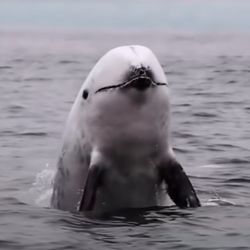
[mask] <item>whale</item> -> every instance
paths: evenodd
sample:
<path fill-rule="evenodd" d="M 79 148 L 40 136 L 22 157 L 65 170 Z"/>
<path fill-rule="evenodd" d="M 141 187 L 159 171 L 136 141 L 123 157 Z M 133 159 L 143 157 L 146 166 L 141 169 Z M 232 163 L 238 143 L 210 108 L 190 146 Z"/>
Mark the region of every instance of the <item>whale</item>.
<path fill-rule="evenodd" d="M 93 211 L 93 212 L 112 211 L 129 208 L 163 207 L 168 205 L 170 199 L 179 208 L 200 207 L 200 202 L 192 183 L 179 162 L 176 158 L 171 144 L 170 117 L 170 98 L 169 87 L 165 73 L 157 58 L 149 48 L 139 45 L 131 45 L 118 47 L 110 50 L 99 60 L 90 72 L 79 91 L 69 114 L 63 136 L 63 143 L 58 157 L 57 168 L 53 184 L 53 191 L 51 201 L 52 207 L 59 209 L 78 212 Z"/>

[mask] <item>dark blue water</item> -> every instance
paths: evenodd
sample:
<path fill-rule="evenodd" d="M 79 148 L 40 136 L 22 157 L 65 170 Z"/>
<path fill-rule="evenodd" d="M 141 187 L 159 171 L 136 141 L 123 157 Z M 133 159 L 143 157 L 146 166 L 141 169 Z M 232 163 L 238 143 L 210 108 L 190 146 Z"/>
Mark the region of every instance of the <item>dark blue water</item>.
<path fill-rule="evenodd" d="M 250 241 L 250 100 L 250 62 L 249 37 L 245 35 L 208 35 L 199 35 L 167 33 L 105 32 L 93 33 L 89 32 L 81 33 L 12 32 L 2 31 L 0 35 L 0 105 L 1 109 L 0 138 L 0 249 L 165 249 L 249 249 Z M 172 138 L 177 156 L 194 184 L 203 206 L 197 209 L 181 210 L 175 207 L 161 209 L 141 210 L 133 210 L 101 219 L 86 218 L 82 215 L 56 210 L 49 208 L 51 185 L 65 121 L 75 97 L 86 76 L 97 60 L 108 50 L 116 46 L 126 44 L 140 44 L 148 46 L 155 52 L 167 75 L 171 91 L 172 115 Z"/>

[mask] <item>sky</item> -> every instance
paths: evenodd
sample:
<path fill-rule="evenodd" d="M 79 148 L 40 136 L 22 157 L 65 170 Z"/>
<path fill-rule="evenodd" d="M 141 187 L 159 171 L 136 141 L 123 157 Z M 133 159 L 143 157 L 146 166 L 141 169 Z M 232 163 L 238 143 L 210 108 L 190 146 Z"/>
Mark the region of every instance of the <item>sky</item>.
<path fill-rule="evenodd" d="M 200 32 L 233 32 L 246 33 L 250 32 L 250 0 L 141 0 L 76 0 L 72 1 L 66 0 L 0 0 L 0 29 L 30 29 L 41 30 L 45 29 L 84 30 L 147 30 L 155 29 L 156 30 L 175 31 Z"/>

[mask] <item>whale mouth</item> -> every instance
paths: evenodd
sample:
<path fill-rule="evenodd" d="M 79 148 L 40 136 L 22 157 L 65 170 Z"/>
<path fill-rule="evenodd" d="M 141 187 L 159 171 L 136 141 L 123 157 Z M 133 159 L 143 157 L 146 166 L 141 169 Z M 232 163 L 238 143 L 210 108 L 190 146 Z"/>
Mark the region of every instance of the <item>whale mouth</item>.
<path fill-rule="evenodd" d="M 130 82 L 126 87 L 131 87 L 141 91 L 143 91 L 150 87 L 151 85 L 154 86 L 154 84 L 150 78 L 148 77 L 139 77 L 135 79 Z"/>
<path fill-rule="evenodd" d="M 139 91 L 143 91 L 151 87 L 163 86 L 167 86 L 167 83 L 158 83 L 153 81 L 150 77 L 144 76 L 137 76 L 127 81 L 116 85 L 112 85 L 100 88 L 94 93 L 102 92 L 114 89 L 123 89 L 134 88 L 138 90 Z"/>

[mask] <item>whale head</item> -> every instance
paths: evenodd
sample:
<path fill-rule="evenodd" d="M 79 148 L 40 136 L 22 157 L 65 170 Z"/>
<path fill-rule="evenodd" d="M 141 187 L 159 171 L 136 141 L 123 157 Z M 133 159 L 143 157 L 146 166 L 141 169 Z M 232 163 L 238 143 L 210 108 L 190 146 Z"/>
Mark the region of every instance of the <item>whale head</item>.
<path fill-rule="evenodd" d="M 93 95 L 97 93 L 114 90 L 123 89 L 134 88 L 138 90 L 145 90 L 150 87 L 153 87 L 163 85 L 167 86 L 167 82 L 166 77 L 157 59 L 150 49 L 143 46 L 133 45 L 135 46 L 124 46 L 116 48 L 111 50 L 102 57 L 90 73 L 83 86 L 83 89 L 85 97 L 88 95 Z"/>
<path fill-rule="evenodd" d="M 157 59 L 151 50 L 143 46 L 124 46 L 113 49 L 106 54 L 99 60 L 86 79 L 79 93 L 77 103 L 80 110 L 77 115 L 79 120 L 79 126 L 82 126 L 84 133 L 89 139 L 91 145 L 98 148 L 109 147 L 116 148 L 133 146 L 143 148 L 145 143 L 158 145 L 160 140 L 167 137 L 169 111 L 168 84 L 164 72 Z M 164 139 L 164 144 L 167 140 L 168 139 Z"/>

